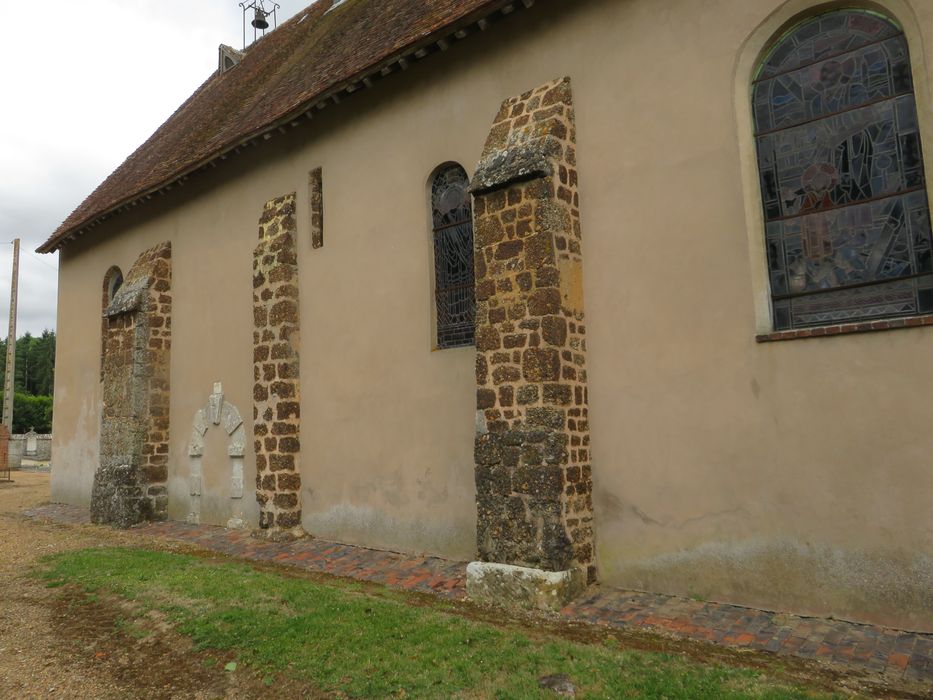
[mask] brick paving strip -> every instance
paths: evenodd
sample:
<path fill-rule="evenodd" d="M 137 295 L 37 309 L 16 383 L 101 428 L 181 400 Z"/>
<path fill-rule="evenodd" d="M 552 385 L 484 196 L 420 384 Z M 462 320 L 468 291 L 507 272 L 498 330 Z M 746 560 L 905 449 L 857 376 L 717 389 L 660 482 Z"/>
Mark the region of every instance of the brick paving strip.
<path fill-rule="evenodd" d="M 848 668 L 883 674 L 886 679 L 933 685 L 933 634 L 915 633 L 831 619 L 801 617 L 726 604 L 694 601 L 677 597 L 629 591 L 607 587 L 596 587 L 561 611 L 563 618 L 622 629 L 640 628 L 693 640 L 844 665 Z M 175 522 L 145 524 L 129 531 L 144 535 L 181 541 L 209 551 L 243 559 L 275 563 L 321 573 L 378 583 L 402 590 L 437 594 L 455 600 L 465 599 L 465 563 L 434 557 L 419 557 L 308 538 L 288 543 L 277 543 L 251 537 L 249 532 Z M 87 524 L 90 520 L 87 508 L 53 504 L 40 506 L 24 511 L 27 517 L 68 524 Z"/>

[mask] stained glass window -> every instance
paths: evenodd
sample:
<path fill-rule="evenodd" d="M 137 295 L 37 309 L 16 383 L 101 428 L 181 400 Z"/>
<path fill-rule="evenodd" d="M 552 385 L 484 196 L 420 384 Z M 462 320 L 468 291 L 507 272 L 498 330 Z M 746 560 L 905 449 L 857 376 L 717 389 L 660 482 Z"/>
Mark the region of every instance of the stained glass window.
<path fill-rule="evenodd" d="M 474 341 L 475 323 L 475 304 L 472 213 L 467 174 L 460 165 L 448 165 L 439 170 L 433 178 L 431 195 L 435 260 L 435 289 L 437 324 L 437 342 L 439 349 L 472 345 Z"/>
<path fill-rule="evenodd" d="M 830 12 L 807 20 L 780 38 L 763 64 L 753 86 L 753 107 L 775 329 L 780 330 L 933 312 L 933 262 L 930 218 L 907 40 L 898 25 L 874 12 L 853 9 Z"/>
<path fill-rule="evenodd" d="M 123 278 L 122 273 L 119 269 L 115 269 L 114 273 L 110 277 L 108 284 L 108 304 L 113 301 L 114 297 L 119 290 L 123 283 Z"/>

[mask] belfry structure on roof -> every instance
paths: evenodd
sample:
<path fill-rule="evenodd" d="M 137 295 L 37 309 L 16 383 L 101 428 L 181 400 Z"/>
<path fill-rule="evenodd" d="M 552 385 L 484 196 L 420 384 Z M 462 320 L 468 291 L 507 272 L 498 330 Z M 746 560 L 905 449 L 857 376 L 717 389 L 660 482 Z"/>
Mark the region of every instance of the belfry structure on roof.
<path fill-rule="evenodd" d="M 171 519 L 243 529 L 276 541 L 308 537 L 466 561 L 471 598 L 554 610 L 598 584 L 933 631 L 933 515 L 926 383 L 933 316 L 933 251 L 925 157 L 933 136 L 933 65 L 922 47 L 933 38 L 933 19 L 918 0 L 845 4 L 809 0 L 726 0 L 722 3 L 671 3 L 661 15 L 650 0 L 320 0 L 285 20 L 259 1 L 244 4 L 244 50 L 220 45 L 217 70 L 48 237 L 39 252 L 60 252 L 59 356 L 56 371 L 53 500 L 90 506 L 95 521 L 125 527 L 147 520 Z"/>

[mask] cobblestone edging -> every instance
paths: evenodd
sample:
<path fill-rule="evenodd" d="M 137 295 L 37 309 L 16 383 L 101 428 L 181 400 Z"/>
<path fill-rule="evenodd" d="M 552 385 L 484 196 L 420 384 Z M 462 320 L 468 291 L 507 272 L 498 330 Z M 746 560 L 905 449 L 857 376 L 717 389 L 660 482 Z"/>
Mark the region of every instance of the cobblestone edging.
<path fill-rule="evenodd" d="M 887 683 L 908 682 L 929 687 L 933 696 L 933 635 L 909 632 L 830 619 L 809 618 L 742 607 L 604 587 L 593 587 L 582 597 L 559 612 L 562 618 L 623 629 L 643 629 L 686 639 L 841 665 L 842 670 L 880 674 Z M 466 598 L 465 577 L 466 563 L 376 550 L 309 539 L 280 543 L 252 538 L 247 532 L 173 522 L 149 523 L 131 530 L 140 535 L 178 540 L 206 550 L 238 558 L 297 567 L 309 571 L 369 581 L 409 591 L 432 593 L 457 600 Z M 64 505 L 44 505 L 25 512 L 28 517 L 70 524 L 88 523 L 88 509 Z"/>

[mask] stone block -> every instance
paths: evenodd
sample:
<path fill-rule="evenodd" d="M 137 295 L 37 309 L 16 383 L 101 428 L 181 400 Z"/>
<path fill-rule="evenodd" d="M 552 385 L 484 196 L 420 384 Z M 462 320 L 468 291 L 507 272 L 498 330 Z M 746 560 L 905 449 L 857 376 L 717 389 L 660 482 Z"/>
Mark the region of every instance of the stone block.
<path fill-rule="evenodd" d="M 528 304 L 529 313 L 535 316 L 543 316 L 552 315 L 560 313 L 561 307 L 561 296 L 558 289 L 549 287 L 547 288 L 540 288 L 536 290 L 529 295 Z"/>
<path fill-rule="evenodd" d="M 522 373 L 525 380 L 529 382 L 551 382 L 558 381 L 560 377 L 560 356 L 557 350 L 551 349 L 532 348 L 524 351 L 522 357 Z"/>
<path fill-rule="evenodd" d="M 203 456 L 204 446 L 202 434 L 197 428 L 193 429 L 191 439 L 189 443 L 188 453 L 189 457 L 199 457 Z"/>
<path fill-rule="evenodd" d="M 231 457 L 244 457 L 246 449 L 246 441 L 245 432 L 239 427 L 227 447 L 227 454 Z"/>
<path fill-rule="evenodd" d="M 559 611 L 586 589 L 586 572 L 582 568 L 554 572 L 505 564 L 482 562 L 471 562 L 467 567 L 467 594 L 471 600 L 504 606 L 551 611 Z"/>
<path fill-rule="evenodd" d="M 496 392 L 490 389 L 479 389 L 477 392 L 477 409 L 483 409 L 492 408 L 496 405 L 497 397 Z"/>
<path fill-rule="evenodd" d="M 281 491 L 289 491 L 298 492 L 301 487 L 301 482 L 300 475 L 293 473 L 278 473 L 276 477 L 277 481 L 277 484 L 273 484 L 273 488 L 277 488 Z"/>
<path fill-rule="evenodd" d="M 213 393 L 208 400 L 207 412 L 210 422 L 214 425 L 220 425 L 222 406 L 224 402 L 222 390 L 219 392 Z"/>
<path fill-rule="evenodd" d="M 243 514 L 238 514 L 233 517 L 229 519 L 226 525 L 226 528 L 232 530 L 244 530 L 248 528 L 248 523 L 242 515 Z"/>
<path fill-rule="evenodd" d="M 517 368 L 510 366 L 499 366 L 493 372 L 493 380 L 494 384 L 498 385 L 509 382 L 518 382 L 521 378 L 521 371 Z"/>
<path fill-rule="evenodd" d="M 562 347 L 566 344 L 568 331 L 566 319 L 560 316 L 546 316 L 541 321 L 541 330 L 542 336 L 546 343 L 556 346 Z"/>
<path fill-rule="evenodd" d="M 538 269 L 544 266 L 553 266 L 555 262 L 554 240 L 552 235 L 548 232 L 541 232 L 528 237 L 525 244 L 526 254 L 525 262 L 528 269 Z"/>
<path fill-rule="evenodd" d="M 505 236 L 505 232 L 498 218 L 493 216 L 485 216 L 478 219 L 475 226 L 475 244 L 477 248 L 482 248 L 496 243 L 502 240 Z"/>
<path fill-rule="evenodd" d="M 495 259 L 500 260 L 508 260 L 519 256 L 523 249 L 524 245 L 521 240 L 510 240 L 501 243 L 496 247 Z"/>
<path fill-rule="evenodd" d="M 242 418 L 238 410 L 230 403 L 224 401 L 221 420 L 223 428 L 228 435 L 232 435 L 243 422 Z"/>
<path fill-rule="evenodd" d="M 526 385 L 518 388 L 517 400 L 520 405 L 528 405 L 537 403 L 539 399 L 539 389 L 537 385 Z"/>
<path fill-rule="evenodd" d="M 207 424 L 205 420 L 205 416 L 203 410 L 198 410 L 195 416 L 193 427 L 202 437 L 207 431 Z"/>
<path fill-rule="evenodd" d="M 476 329 L 475 340 L 477 350 L 483 352 L 492 351 L 501 347 L 501 340 L 500 335 L 496 328 L 489 326 L 483 326 Z"/>

